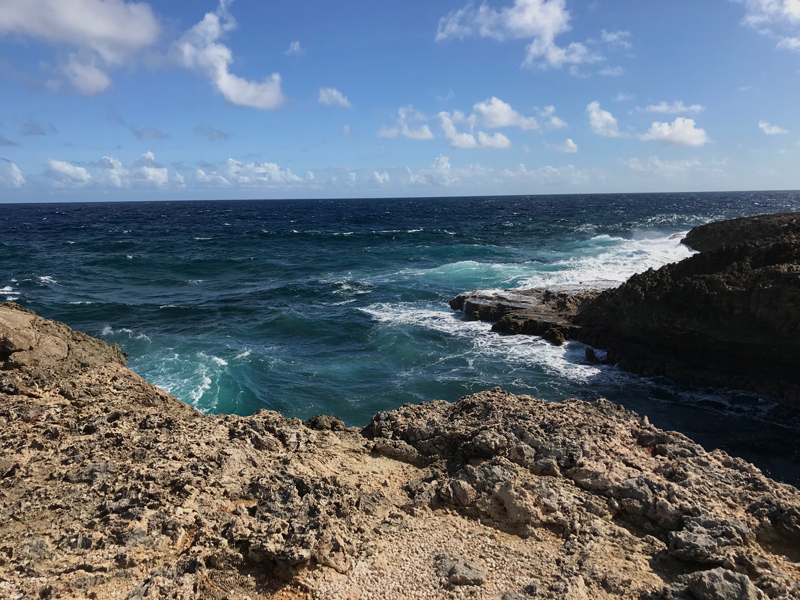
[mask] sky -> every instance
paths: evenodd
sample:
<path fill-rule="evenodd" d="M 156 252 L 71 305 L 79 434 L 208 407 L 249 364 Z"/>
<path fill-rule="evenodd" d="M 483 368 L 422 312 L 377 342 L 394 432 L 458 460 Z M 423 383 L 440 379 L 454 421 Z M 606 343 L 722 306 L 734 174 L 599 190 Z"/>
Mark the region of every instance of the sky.
<path fill-rule="evenodd" d="M 327 0 L 150 0 L 0 0 L 0 202 L 260 198 L 420 197 L 441 196 L 800 189 L 800 0 L 486 0 L 396 0 L 331 2 Z"/>

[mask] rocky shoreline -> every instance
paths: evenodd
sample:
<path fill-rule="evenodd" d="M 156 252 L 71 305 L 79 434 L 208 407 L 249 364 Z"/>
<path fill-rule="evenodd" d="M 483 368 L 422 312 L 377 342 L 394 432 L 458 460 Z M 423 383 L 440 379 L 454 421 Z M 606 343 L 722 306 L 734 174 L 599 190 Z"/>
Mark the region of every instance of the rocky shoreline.
<path fill-rule="evenodd" d="M 496 389 L 450 403 L 437 401 L 377 414 L 365 429 L 350 428 L 334 417 L 317 417 L 305 422 L 263 410 L 250 417 L 201 414 L 127 370 L 122 351 L 12 304 L 0 304 L 0 598 L 62 598 L 357 599 L 417 598 L 707 600 L 800 598 L 800 490 L 768 479 L 756 467 L 720 451 L 707 452 L 682 434 L 662 431 L 642 417 L 606 401 L 549 403 Z"/>
<path fill-rule="evenodd" d="M 800 279 L 800 213 L 786 213 L 725 221 L 694 228 L 682 241 L 699 253 L 676 264 L 635 275 L 619 287 L 597 292 L 581 290 L 510 290 L 504 293 L 468 292 L 451 301 L 451 308 L 464 311 L 468 318 L 495 322 L 494 330 L 506 333 L 539 335 L 556 344 L 574 339 L 607 352 L 606 362 L 646 376 L 666 376 L 686 385 L 736 388 L 766 394 L 795 407 L 800 399 Z M 596 361 L 595 353 L 589 350 L 587 357 Z"/>

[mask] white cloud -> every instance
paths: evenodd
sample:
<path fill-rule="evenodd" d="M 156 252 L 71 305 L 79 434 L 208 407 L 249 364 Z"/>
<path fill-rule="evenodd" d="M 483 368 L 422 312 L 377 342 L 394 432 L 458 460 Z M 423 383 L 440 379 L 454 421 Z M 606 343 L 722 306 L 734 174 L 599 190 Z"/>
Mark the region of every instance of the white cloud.
<path fill-rule="evenodd" d="M 452 114 L 443 111 L 439 113 L 442 128 L 449 143 L 452 148 L 461 149 L 472 149 L 476 148 L 493 149 L 505 149 L 511 147 L 511 142 L 506 136 L 498 132 L 491 136 L 483 132 L 478 132 L 477 137 L 471 133 L 462 133 L 457 130 L 455 123 L 467 123 L 471 131 L 477 120 L 477 116 L 474 114 L 467 118 L 463 113 L 456 111 Z"/>
<path fill-rule="evenodd" d="M 800 0 L 739 0 L 746 6 L 747 12 L 743 22 L 754 28 L 762 34 L 778 39 L 777 48 L 800 51 L 800 12 Z"/>
<path fill-rule="evenodd" d="M 7 188 L 20 188 L 26 184 L 26 181 L 22 173 L 16 164 L 11 162 L 0 162 L 0 187 Z"/>
<path fill-rule="evenodd" d="M 92 64 L 79 60 L 77 56 L 71 55 L 67 63 L 63 65 L 62 70 L 64 74 L 78 91 L 87 96 L 95 96 L 105 91 L 111 86 L 112 82 L 111 78 L 102 70 Z"/>
<path fill-rule="evenodd" d="M 160 33 L 160 26 L 149 5 L 143 2 L 126 2 L 121 0 L 4 0 L 0 6 L 0 35 L 14 33 L 55 44 L 74 48 L 77 52 L 70 54 L 62 69 L 63 73 L 80 92 L 89 95 L 96 95 L 106 90 L 112 84 L 106 70 L 131 60 L 143 49 L 156 43 Z"/>
<path fill-rule="evenodd" d="M 129 172 L 132 185 L 140 187 L 166 187 L 169 182 L 169 173 L 167 168 L 157 163 L 153 152 L 147 152 L 131 165 Z"/>
<path fill-rule="evenodd" d="M 486 37 L 501 41 L 512 39 L 533 39 L 526 49 L 526 57 L 522 65 L 527 67 L 560 68 L 565 65 L 596 62 L 603 58 L 592 52 L 583 44 L 574 42 L 564 47 L 557 46 L 555 38 L 570 30 L 570 14 L 566 7 L 566 0 L 514 0 L 514 5 L 496 10 L 484 2 L 478 8 L 471 2 L 461 9 L 453 11 L 440 20 L 436 37 L 437 41 L 475 37 Z"/>
<path fill-rule="evenodd" d="M 440 155 L 435 160 L 430 168 L 417 170 L 406 167 L 405 183 L 417 186 L 450 186 L 459 183 L 464 180 L 487 176 L 492 173 L 493 169 L 484 167 L 480 165 L 472 165 L 462 168 L 453 168 L 447 155 Z"/>
<path fill-rule="evenodd" d="M 606 67 L 597 72 L 600 76 L 616 77 L 620 77 L 625 74 L 625 69 L 620 66 L 615 67 Z"/>
<path fill-rule="evenodd" d="M 601 35 L 602 41 L 611 46 L 629 50 L 633 49 L 633 45 L 630 41 L 631 35 L 630 31 L 621 31 L 609 32 L 605 30 L 602 30 Z"/>
<path fill-rule="evenodd" d="M 352 105 L 346 96 L 344 96 L 337 88 L 322 87 L 319 91 L 319 103 L 330 106 L 336 106 L 346 108 L 352 108 Z"/>
<path fill-rule="evenodd" d="M 621 132 L 617 121 L 610 112 L 601 109 L 599 102 L 595 101 L 587 106 L 587 112 L 589 116 L 591 129 L 595 134 L 606 137 L 618 138 L 623 137 L 623 133 Z"/>
<path fill-rule="evenodd" d="M 106 156 L 101 159 L 98 168 L 100 172 L 99 179 L 100 183 L 111 187 L 120 188 L 124 188 L 129 187 L 130 183 L 128 169 L 124 168 L 121 162 L 115 158 Z"/>
<path fill-rule="evenodd" d="M 658 141 L 667 146 L 688 146 L 693 147 L 702 146 L 710 141 L 705 130 L 696 128 L 694 120 L 679 117 L 672 124 L 666 123 L 654 122 L 648 132 L 641 136 L 642 141 Z"/>
<path fill-rule="evenodd" d="M 777 47 L 780 49 L 784 49 L 796 51 L 800 52 L 800 37 L 785 37 L 779 41 Z"/>
<path fill-rule="evenodd" d="M 373 174 L 373 178 L 375 182 L 380 185 L 385 185 L 390 182 L 390 178 L 389 174 L 385 172 L 383 173 L 378 173 L 376 170 Z"/>
<path fill-rule="evenodd" d="M 351 135 L 351 126 L 349 125 L 344 125 L 341 130 L 341 136 L 344 137 L 350 137 Z"/>
<path fill-rule="evenodd" d="M 704 106 L 697 104 L 689 106 L 686 106 L 683 101 L 677 101 L 671 104 L 663 101 L 656 105 L 649 105 L 641 111 L 649 113 L 672 114 L 680 114 L 684 113 L 693 114 L 699 114 L 705 110 Z"/>
<path fill-rule="evenodd" d="M 620 91 L 614 99 L 615 102 L 621 102 L 630 101 L 636 98 L 633 94 L 629 94 L 621 92 Z"/>
<path fill-rule="evenodd" d="M 205 169 L 196 169 L 195 178 L 198 183 L 214 186 L 249 188 L 276 187 L 288 187 L 295 186 L 315 179 L 310 171 L 304 179 L 296 175 L 289 169 L 283 169 L 274 163 L 243 163 L 233 159 L 229 159 L 220 165 L 204 165 Z"/>
<path fill-rule="evenodd" d="M 50 159 L 47 164 L 46 176 L 51 180 L 53 187 L 62 188 L 72 188 L 83 187 L 89 184 L 92 178 L 88 171 L 82 167 L 78 167 L 66 162 Z"/>
<path fill-rule="evenodd" d="M 526 131 L 535 130 L 539 128 L 539 123 L 535 118 L 522 116 L 508 104 L 496 97 L 492 98 L 474 105 L 474 111 L 480 118 L 484 126 L 488 128 L 518 127 Z"/>
<path fill-rule="evenodd" d="M 722 172 L 719 166 L 710 168 L 705 166 L 697 159 L 691 160 L 663 161 L 656 157 L 652 157 L 643 162 L 638 159 L 631 159 L 622 163 L 634 172 L 658 176 L 668 180 L 678 180 L 685 179 L 691 172 Z"/>
<path fill-rule="evenodd" d="M 573 164 L 565 167 L 559 167 L 547 166 L 532 170 L 528 170 L 524 164 L 520 164 L 517 170 L 513 171 L 508 169 L 504 170 L 503 174 L 506 178 L 520 180 L 530 183 L 535 183 L 545 185 L 584 185 L 589 183 L 591 178 L 589 171 L 576 168 Z"/>
<path fill-rule="evenodd" d="M 538 111 L 538 113 L 542 120 L 544 126 L 549 129 L 560 129 L 568 126 L 565 121 L 555 115 L 556 110 L 554 106 L 548 106 L 543 109 Z"/>
<path fill-rule="evenodd" d="M 434 135 L 428 125 L 424 124 L 428 119 L 428 117 L 416 109 L 411 105 L 398 109 L 398 118 L 395 126 L 391 127 L 383 126 L 378 133 L 379 137 L 386 139 L 394 139 L 401 135 L 407 139 L 417 141 L 423 141 L 433 139 Z"/>
<path fill-rule="evenodd" d="M 289 48 L 283 53 L 287 56 L 302 56 L 307 52 L 301 46 L 300 41 L 291 41 Z"/>
<path fill-rule="evenodd" d="M 778 126 L 771 125 L 768 121 L 759 121 L 759 128 L 767 135 L 789 134 L 788 130 L 782 128 Z"/>
<path fill-rule="evenodd" d="M 201 72 L 207 76 L 226 100 L 232 104 L 264 110 L 273 110 L 278 108 L 286 101 L 281 89 L 281 77 L 276 72 L 261 82 L 250 81 L 230 73 L 229 69 L 233 61 L 232 50 L 218 41 L 226 34 L 236 28 L 236 22 L 228 10 L 231 0 L 220 0 L 220 4 L 216 12 L 206 14 L 203 20 L 187 32 L 173 45 L 173 53 L 178 63 L 187 68 Z"/>
<path fill-rule="evenodd" d="M 467 133 L 459 133 L 450 114 L 444 111 L 439 113 L 442 128 L 449 143 L 452 148 L 461 149 L 468 149 L 477 148 L 478 144 L 474 135 Z"/>
<path fill-rule="evenodd" d="M 506 136 L 498 132 L 491 136 L 483 132 L 478 132 L 478 142 L 482 148 L 493 149 L 506 149 L 511 147 L 511 142 Z"/>
<path fill-rule="evenodd" d="M 553 145 L 550 146 L 551 149 L 557 152 L 564 153 L 578 153 L 578 145 L 571 139 L 567 139 L 563 144 Z"/>

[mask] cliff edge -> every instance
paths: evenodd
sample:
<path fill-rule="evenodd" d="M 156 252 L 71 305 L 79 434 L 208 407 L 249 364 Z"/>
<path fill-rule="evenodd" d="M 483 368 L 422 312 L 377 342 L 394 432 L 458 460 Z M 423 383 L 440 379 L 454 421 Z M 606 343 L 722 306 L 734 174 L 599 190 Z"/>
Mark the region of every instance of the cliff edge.
<path fill-rule="evenodd" d="M 82 599 L 86 598 L 323 599 L 460 598 L 605 600 L 663 600 L 792 599 L 800 597 L 800 491 L 764 477 L 754 466 L 719 451 L 708 452 L 681 434 L 659 430 L 644 418 L 606 401 L 552 403 L 495 390 L 449 402 L 437 401 L 377 414 L 365 429 L 348 428 L 338 419 L 318 416 L 306 422 L 263 410 L 250 417 L 201 414 L 127 370 L 120 350 L 10 304 L 0 304 L 0 598 Z"/>

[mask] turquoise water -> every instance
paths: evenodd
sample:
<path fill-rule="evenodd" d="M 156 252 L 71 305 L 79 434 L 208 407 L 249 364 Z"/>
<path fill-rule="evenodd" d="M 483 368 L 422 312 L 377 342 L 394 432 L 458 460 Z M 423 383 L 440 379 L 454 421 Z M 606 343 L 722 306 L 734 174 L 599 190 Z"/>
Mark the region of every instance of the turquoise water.
<path fill-rule="evenodd" d="M 585 347 L 575 342 L 559 349 L 534 338 L 510 337 L 492 333 L 488 324 L 466 322 L 446 304 L 459 292 L 479 288 L 551 287 L 595 281 L 604 286 L 621 282 L 634 273 L 691 255 L 679 242 L 681 233 L 708 221 L 750 214 L 800 209 L 799 193 L 736 193 L 692 195 L 627 195 L 389 200 L 0 205 L 0 296 L 120 346 L 131 355 L 129 366 L 148 380 L 205 412 L 250 414 L 263 407 L 304 419 L 318 413 L 335 414 L 354 426 L 366 424 L 375 412 L 431 399 L 457 400 L 460 396 L 496 386 L 550 400 L 605 397 L 646 414 L 659 426 L 684 431 L 707 445 L 733 449 L 779 474 L 788 468 L 775 445 L 787 426 L 768 399 L 724 390 L 687 390 L 584 361 Z M 786 433 L 797 452 L 797 430 Z"/>

